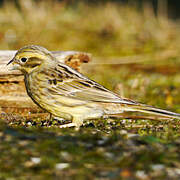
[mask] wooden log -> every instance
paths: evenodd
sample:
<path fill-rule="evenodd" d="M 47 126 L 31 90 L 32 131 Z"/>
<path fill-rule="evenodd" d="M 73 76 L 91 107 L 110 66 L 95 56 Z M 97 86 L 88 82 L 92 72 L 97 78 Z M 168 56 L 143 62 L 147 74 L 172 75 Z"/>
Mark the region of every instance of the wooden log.
<path fill-rule="evenodd" d="M 28 108 L 32 109 L 37 108 L 37 107 L 28 96 L 25 89 L 23 80 L 23 76 L 21 72 L 19 71 L 10 71 L 8 68 L 7 64 L 14 56 L 17 51 L 13 51 L 3 50 L 5 51 L 0 51 L 0 108 L 2 111 L 6 111 L 9 107 L 16 108 Z M 91 55 L 87 53 L 74 51 L 52 51 L 52 53 L 59 61 L 68 65 L 79 71 L 80 71 L 80 68 L 81 64 L 90 62 L 91 56 Z"/>

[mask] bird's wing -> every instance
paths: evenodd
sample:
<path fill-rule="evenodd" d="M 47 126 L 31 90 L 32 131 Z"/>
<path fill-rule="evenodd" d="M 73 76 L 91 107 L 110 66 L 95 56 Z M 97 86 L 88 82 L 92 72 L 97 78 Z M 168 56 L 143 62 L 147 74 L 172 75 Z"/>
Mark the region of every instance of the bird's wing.
<path fill-rule="evenodd" d="M 64 96 L 79 100 L 95 102 L 110 103 L 117 103 L 132 104 L 136 104 L 136 102 L 127 99 L 121 98 L 119 96 L 107 89 L 101 85 L 89 79 L 70 67 L 66 65 L 58 63 L 56 67 L 55 68 L 48 71 L 50 75 L 51 79 L 48 80 L 49 85 L 49 89 L 53 94 L 58 95 Z"/>

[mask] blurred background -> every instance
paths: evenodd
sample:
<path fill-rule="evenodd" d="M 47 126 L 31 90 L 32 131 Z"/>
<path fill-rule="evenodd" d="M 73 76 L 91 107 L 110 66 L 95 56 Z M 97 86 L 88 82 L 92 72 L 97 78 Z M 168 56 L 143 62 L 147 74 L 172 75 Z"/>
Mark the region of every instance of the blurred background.
<path fill-rule="evenodd" d="M 95 56 L 107 57 L 108 56 L 124 56 L 161 52 L 167 52 L 167 56 L 176 56 L 179 49 L 179 43 L 180 39 L 178 35 L 179 31 L 178 25 L 179 9 L 178 9 L 180 2 L 179 1 L 155 0 L 143 0 L 111 0 L 85 1 L 81 0 L 77 1 L 69 0 L 60 1 L 56 0 L 49 0 L 45 1 L 37 0 L 17 0 L 5 1 L 1 0 L 0 11 L 0 49 L 17 49 L 27 44 L 37 44 L 42 45 L 51 50 L 75 50 L 91 52 Z"/>
<path fill-rule="evenodd" d="M 32 44 L 41 45 L 52 51 L 69 50 L 88 52 L 92 54 L 92 61 L 82 66 L 81 71 L 88 76 L 121 96 L 154 106 L 180 113 L 180 20 L 180 0 L 72 0 L 0 0 L 0 50 L 16 50 L 25 45 Z M 73 129 L 59 129 L 60 121 L 50 121 L 46 113 L 43 117 L 43 111 L 27 103 L 27 94 L 24 87 L 23 77 L 7 74 L 0 74 L 0 175 L 0 179 L 35 179 L 39 180 L 50 179 L 123 179 L 131 180 L 136 179 L 141 180 L 160 179 L 180 179 L 180 139 L 179 120 L 172 121 L 155 116 L 149 116 L 137 113 L 133 114 L 127 113 L 117 118 L 99 119 L 77 131 Z"/>

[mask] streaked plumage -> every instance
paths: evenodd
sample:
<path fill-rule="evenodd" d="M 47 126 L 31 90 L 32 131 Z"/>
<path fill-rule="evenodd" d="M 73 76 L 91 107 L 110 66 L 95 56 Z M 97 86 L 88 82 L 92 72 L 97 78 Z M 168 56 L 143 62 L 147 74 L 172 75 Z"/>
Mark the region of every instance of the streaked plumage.
<path fill-rule="evenodd" d="M 97 118 L 107 115 L 118 114 L 124 111 L 139 111 L 147 113 L 151 113 L 173 118 L 180 118 L 180 114 L 164 110 L 159 109 L 149 106 L 127 99 L 121 98 L 116 94 L 97 83 L 89 79 L 69 66 L 64 64 L 60 62 L 46 49 L 40 46 L 31 45 L 22 48 L 18 51 L 13 59 L 8 64 L 12 63 L 14 68 L 21 70 L 24 74 L 24 78 L 26 89 L 28 94 L 36 104 L 50 113 L 54 116 L 60 117 L 65 119 L 72 120 L 72 123 L 61 127 L 77 126 L 78 127 L 82 125 L 84 119 L 88 119 Z"/>

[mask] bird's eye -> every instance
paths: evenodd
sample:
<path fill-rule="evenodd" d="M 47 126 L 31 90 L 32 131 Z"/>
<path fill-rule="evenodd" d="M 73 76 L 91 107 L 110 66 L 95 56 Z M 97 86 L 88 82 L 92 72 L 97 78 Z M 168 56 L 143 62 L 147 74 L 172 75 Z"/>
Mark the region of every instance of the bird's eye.
<path fill-rule="evenodd" d="M 27 60 L 27 58 L 23 57 L 22 59 L 21 57 L 21 62 L 26 62 Z"/>

